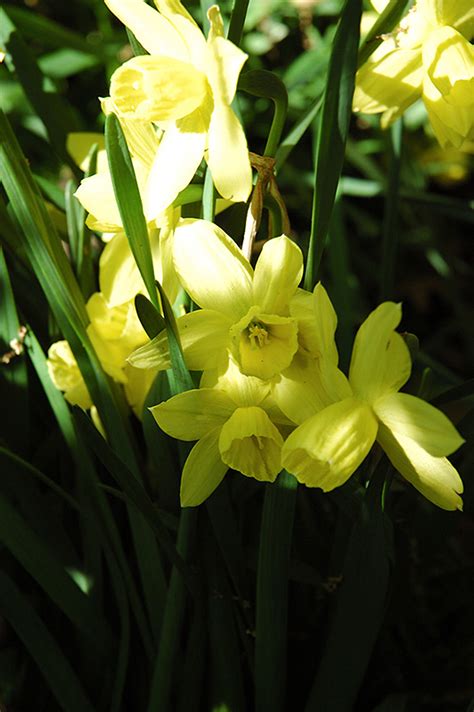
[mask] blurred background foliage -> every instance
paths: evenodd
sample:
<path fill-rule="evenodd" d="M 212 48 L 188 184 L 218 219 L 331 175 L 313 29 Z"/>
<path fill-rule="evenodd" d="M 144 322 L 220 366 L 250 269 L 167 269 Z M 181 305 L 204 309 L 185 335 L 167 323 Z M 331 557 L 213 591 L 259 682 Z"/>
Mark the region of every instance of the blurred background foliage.
<path fill-rule="evenodd" d="M 397 480 L 392 485 L 391 516 L 394 526 L 393 584 L 383 626 L 354 710 L 464 712 L 474 698 L 474 512 L 472 396 L 451 402 L 447 410 L 469 443 L 452 458 L 462 475 L 466 489 L 464 514 L 441 512 Z M 472 378 L 474 350 L 472 286 L 474 203 L 473 152 L 442 151 L 430 133 L 422 105 L 416 104 L 405 115 L 402 137 L 398 203 L 395 216 L 397 241 L 391 292 L 382 296 L 403 302 L 403 328 L 420 339 L 411 389 L 429 399 Z M 21 357 L 0 371 L 2 409 L 0 499 L 2 566 L 60 643 L 81 682 L 97 700 L 108 688 L 95 658 L 88 655 L 87 638 L 74 637 L 65 614 L 38 585 L 21 555 L 13 555 L 8 532 L 21 531 L 11 507 L 27 522 L 31 537 L 63 564 L 81 589 L 87 591 L 88 581 L 78 533 L 79 521 L 59 494 L 29 472 L 24 460 L 39 472 L 47 472 L 64 491 L 76 491 L 70 452 L 58 433 L 51 410 L 32 364 Z M 125 32 L 100 0 L 31 0 L 10 2 L 1 5 L 40 71 L 41 88 L 30 74 L 30 80 L 50 97 L 59 132 L 104 130 L 98 97 L 107 96 L 110 73 L 132 54 Z M 396 130 L 381 132 L 377 117 L 353 117 L 322 276 L 340 317 L 339 345 L 346 364 L 355 328 L 381 298 L 382 242 L 386 189 L 392 167 Z M 288 710 L 303 709 L 322 650 L 338 584 L 352 515 L 344 507 L 344 494 L 330 496 L 299 488 L 290 571 Z M 285 135 L 323 91 L 335 24 L 342 5 L 338 0 L 251 0 L 242 46 L 251 55 L 245 69 L 268 69 L 284 81 L 290 97 Z M 48 209 L 62 237 L 67 237 L 64 192 L 67 181 L 81 178 L 65 153 L 51 148 L 51 137 L 38 113 L 34 90 L 8 60 L 0 66 L 0 107 L 7 115 L 48 204 Z M 14 227 L 4 211 L 0 215 L 0 231 L 5 243 L 5 259 L 0 260 L 1 323 L 0 353 L 7 353 L 15 319 L 14 302 L 21 323 L 31 323 L 44 350 L 59 334 L 40 288 L 15 245 Z M 0 701 L 9 712 L 54 711 L 57 704 L 32 659 L 5 620 L 0 619 Z M 304 248 L 309 234 L 314 176 L 312 153 L 317 125 L 315 121 L 279 168 L 277 180 L 288 209 L 294 239 Z M 252 584 L 257 563 L 262 487 L 256 482 L 229 477 L 238 506 L 235 514 L 246 566 L 246 621 L 240 619 L 241 635 L 252 640 L 254 594 Z M 203 565 L 217 584 L 207 620 L 210 626 L 206 652 L 211 671 L 219 667 L 219 625 L 232 611 L 216 545 L 209 544 Z M 262 153 L 273 114 L 268 101 L 239 92 L 238 103 L 252 152 Z M 123 710 L 145 709 L 140 686 L 147 674 L 138 657 L 129 662 L 135 697 L 125 697 Z M 221 224 L 237 238 L 242 214 L 238 207 L 220 215 Z M 216 676 L 214 689 L 209 682 L 202 709 L 219 710 L 216 678 L 229 685 L 229 676 Z M 120 498 L 110 498 L 121 532 L 127 528 Z M 201 23 L 209 1 L 184 3 Z M 24 557 L 40 557 L 27 538 L 20 539 Z M 177 508 L 166 506 L 170 531 L 175 529 Z M 240 661 L 246 691 L 252 686 L 246 661 Z M 101 595 L 106 603 L 112 584 L 105 580 Z M 232 2 L 223 0 L 220 8 L 228 19 Z M 10 594 L 4 586 L 0 599 L 0 612 Z M 5 449 L 25 459 L 14 462 L 4 454 Z M 130 645 L 140 653 L 140 643 L 133 632 Z M 101 243 L 92 239 L 93 254 L 97 260 Z M 252 708 L 238 700 L 228 710 Z M 38 630 L 38 645 L 45 645 L 44 631 Z M 203 632 L 192 627 L 192 635 L 203 641 Z M 119 614 L 112 610 L 108 623 L 113 626 Z M 182 696 L 174 709 L 185 709 Z M 110 709 L 105 698 L 97 708 Z M 183 639 L 183 656 L 190 654 Z M 210 537 L 203 524 L 202 539 Z"/>

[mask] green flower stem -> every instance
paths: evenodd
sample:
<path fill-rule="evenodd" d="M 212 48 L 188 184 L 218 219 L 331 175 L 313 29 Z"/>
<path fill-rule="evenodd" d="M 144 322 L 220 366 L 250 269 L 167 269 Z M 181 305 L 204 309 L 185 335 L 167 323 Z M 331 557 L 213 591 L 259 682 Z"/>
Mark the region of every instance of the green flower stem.
<path fill-rule="evenodd" d="M 227 38 L 239 47 L 241 40 L 246 16 L 249 3 L 249 0 L 235 0 L 230 20 Z"/>
<path fill-rule="evenodd" d="M 288 574 L 297 486 L 297 479 L 283 470 L 274 484 L 267 484 L 263 509 L 257 577 L 256 613 L 255 681 L 256 695 L 255 712 L 279 712 L 285 708 L 286 661 L 287 639 Z"/>
<path fill-rule="evenodd" d="M 382 248 L 380 294 L 380 301 L 393 297 L 395 273 L 395 266 L 398 242 L 398 221 L 397 217 L 399 205 L 400 172 L 402 152 L 403 120 L 399 119 L 391 128 L 390 135 L 390 158 L 387 189 L 385 203 L 384 217 L 382 233 Z"/>
<path fill-rule="evenodd" d="M 269 134 L 264 152 L 264 156 L 271 157 L 275 157 L 286 119 L 288 104 L 288 94 L 284 84 L 274 73 L 264 70 L 252 70 L 240 76 L 238 87 L 239 90 L 243 90 L 252 95 L 264 98 L 271 99 L 274 104 L 274 114 Z"/>
<path fill-rule="evenodd" d="M 359 49 L 358 62 L 358 67 L 362 66 L 369 57 L 377 48 L 383 40 L 383 36 L 391 32 L 405 13 L 408 4 L 407 0 L 391 0 L 380 15 L 365 37 Z"/>

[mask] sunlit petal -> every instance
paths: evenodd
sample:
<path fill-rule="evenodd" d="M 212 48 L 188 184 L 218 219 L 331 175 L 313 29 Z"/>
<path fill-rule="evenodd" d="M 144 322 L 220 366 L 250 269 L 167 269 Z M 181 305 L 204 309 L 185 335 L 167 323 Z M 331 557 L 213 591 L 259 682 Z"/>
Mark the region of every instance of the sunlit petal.
<path fill-rule="evenodd" d="M 282 372 L 272 385 L 272 394 L 277 404 L 284 414 L 294 423 L 301 424 L 334 401 L 328 399 L 326 391 L 321 381 L 321 374 L 319 365 L 317 361 L 298 352 L 294 358 L 290 366 Z"/>
<path fill-rule="evenodd" d="M 202 389 L 190 390 L 177 395 L 166 401 L 150 408 L 153 416 L 161 429 L 169 435 L 178 439 L 188 441 L 200 439 L 215 428 L 224 424 L 236 409 L 236 405 L 224 392 L 217 389 Z"/>
<path fill-rule="evenodd" d="M 460 496 L 463 491 L 463 485 L 457 471 L 445 457 L 434 457 L 421 447 L 411 438 L 400 436 L 395 437 L 385 426 L 380 425 L 377 440 L 383 448 L 395 468 L 417 489 L 430 501 L 441 508 L 448 510 L 462 509 L 462 500 Z"/>
<path fill-rule="evenodd" d="M 374 403 L 373 407 L 376 414 L 388 429 L 397 437 L 410 438 L 430 454 L 436 457 L 450 455 L 462 445 L 464 441 L 450 420 L 438 409 L 417 397 L 404 393 L 393 393 Z"/>
<path fill-rule="evenodd" d="M 179 33 L 167 19 L 141 0 L 105 0 L 106 4 L 110 10 L 124 25 L 130 29 L 137 39 L 150 54 L 158 54 L 179 59 L 187 59 L 188 53 L 186 45 Z"/>
<path fill-rule="evenodd" d="M 253 270 L 234 241 L 229 238 L 223 230 L 214 224 L 204 220 L 186 219 L 181 222 L 175 231 L 173 254 L 176 270 L 183 286 L 197 304 L 204 308 L 220 311 L 231 318 L 239 318 L 246 313 L 251 304 Z"/>
<path fill-rule="evenodd" d="M 188 186 L 195 174 L 202 160 L 207 138 L 207 126 L 204 115 L 201 109 L 197 109 L 192 115 L 171 125 L 165 132 L 162 138 L 153 163 L 148 179 L 147 193 L 148 219 L 155 218 L 171 204 L 182 190 Z"/>
<path fill-rule="evenodd" d="M 253 286 L 254 304 L 259 306 L 262 312 L 285 315 L 289 313 L 289 302 L 295 293 L 302 276 L 303 268 L 303 257 L 300 249 L 294 242 L 284 235 L 266 242 L 258 259 L 255 268 Z"/>
<path fill-rule="evenodd" d="M 350 370 L 349 379 L 355 395 L 372 402 L 383 395 L 397 391 L 405 384 L 409 377 L 411 369 L 411 361 L 408 349 L 401 336 L 393 330 L 399 325 L 401 318 L 401 306 L 392 302 L 385 302 L 375 309 L 362 324 L 357 333 L 354 344 Z"/>
<path fill-rule="evenodd" d="M 246 137 L 242 127 L 231 107 L 223 103 L 216 103 L 212 113 L 209 127 L 207 160 L 215 186 L 221 196 L 234 202 L 247 201 L 252 188 L 252 175 Z"/>
<path fill-rule="evenodd" d="M 194 445 L 187 459 L 183 469 L 180 491 L 180 499 L 182 507 L 197 506 L 206 500 L 218 486 L 227 472 L 228 466 L 222 461 L 218 446 L 220 427 L 218 427 L 207 434 Z"/>

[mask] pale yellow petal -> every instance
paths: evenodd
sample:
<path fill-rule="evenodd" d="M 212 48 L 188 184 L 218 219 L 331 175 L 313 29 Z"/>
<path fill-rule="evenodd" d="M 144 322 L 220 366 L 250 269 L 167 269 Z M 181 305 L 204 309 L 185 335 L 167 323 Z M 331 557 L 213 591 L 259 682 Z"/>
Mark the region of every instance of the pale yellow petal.
<path fill-rule="evenodd" d="M 423 72 L 421 57 L 421 51 L 417 49 L 403 49 L 397 48 L 385 54 L 378 59 L 366 62 L 357 73 L 353 104 L 354 111 L 366 113 L 379 113 L 396 107 L 403 111 L 421 95 Z"/>
<path fill-rule="evenodd" d="M 96 174 L 82 180 L 78 188 L 75 193 L 75 196 L 90 216 L 88 223 L 92 229 L 107 232 L 116 232 L 122 229 L 122 222 L 119 210 L 116 201 L 110 173 L 106 173 Z"/>
<path fill-rule="evenodd" d="M 206 66 L 206 42 L 203 33 L 197 25 L 192 17 L 179 0 L 155 0 L 155 4 L 163 17 L 167 19 L 179 35 L 186 47 L 188 59 L 200 69 L 205 72 Z"/>
<path fill-rule="evenodd" d="M 215 367 L 219 360 L 226 351 L 229 341 L 229 330 L 231 323 L 227 317 L 219 312 L 207 309 L 202 309 L 184 315 L 178 319 L 178 325 L 181 342 L 186 363 L 190 370 L 203 370 Z"/>
<path fill-rule="evenodd" d="M 199 440 L 192 449 L 183 468 L 180 491 L 181 506 L 185 507 L 192 506 L 197 506 L 206 500 L 218 486 L 224 477 L 228 468 L 221 458 L 218 446 L 220 428 L 219 426 Z"/>
<path fill-rule="evenodd" d="M 231 42 L 223 37 L 222 19 L 219 8 L 215 5 L 208 10 L 208 16 L 210 23 L 210 29 L 208 37 L 208 57 L 207 74 L 212 90 L 215 101 L 230 105 L 234 98 L 239 76 L 243 66 L 249 56 Z"/>
<path fill-rule="evenodd" d="M 360 397 L 371 403 L 380 397 L 399 390 L 408 380 L 411 370 L 411 361 L 408 349 L 401 336 L 393 330 L 399 325 L 401 318 L 401 306 L 392 302 L 384 302 L 371 313 L 358 330 L 354 344 L 350 368 L 349 379 L 355 395 Z"/>
<path fill-rule="evenodd" d="M 224 424 L 236 409 L 236 405 L 224 392 L 217 389 L 206 389 L 202 388 L 187 391 L 173 397 L 167 401 L 150 408 L 151 413 L 162 430 L 174 438 L 187 441 L 198 440 L 215 428 Z"/>
<path fill-rule="evenodd" d="M 258 378 L 242 374 L 238 364 L 231 356 L 225 363 L 225 370 L 221 373 L 216 373 L 214 377 L 216 386 L 226 392 L 238 406 L 244 407 L 249 406 L 257 406 L 270 394 L 270 384 Z M 207 377 L 204 373 L 201 383 L 201 387 L 206 380 L 213 377 L 209 372 Z"/>
<path fill-rule="evenodd" d="M 141 119 L 145 121 L 174 121 L 189 115 L 204 102 L 209 92 L 209 88 L 205 75 L 189 63 L 159 55 L 143 55 L 131 58 L 112 74 L 110 86 L 110 94 L 119 112 L 126 117 Z"/>
<path fill-rule="evenodd" d="M 216 189 L 222 197 L 237 202 L 246 202 L 252 189 L 252 174 L 246 137 L 242 127 L 231 107 L 226 104 L 217 102 L 214 106 L 211 116 L 208 138 L 208 149 L 207 160 Z"/>
<path fill-rule="evenodd" d="M 185 219 L 178 226 L 175 231 L 173 252 L 176 271 L 183 286 L 195 302 L 201 307 L 221 312 L 231 318 L 239 318 L 247 312 L 252 302 L 252 284 L 253 270 L 235 243 L 221 228 L 205 220 Z"/>
<path fill-rule="evenodd" d="M 426 74 L 423 85 L 423 101 L 427 110 L 430 122 L 436 137 L 440 144 L 445 149 L 453 148 L 458 149 L 463 148 L 464 144 L 474 140 L 474 122 L 472 106 L 456 106 L 447 102 Z"/>
<path fill-rule="evenodd" d="M 463 491 L 463 485 L 457 471 L 445 457 L 433 457 L 410 438 L 399 436 L 395 437 L 385 426 L 380 425 L 377 440 L 383 448 L 395 468 L 417 489 L 430 501 L 441 508 L 448 510 L 462 509 L 462 500 L 460 496 Z"/>
<path fill-rule="evenodd" d="M 266 242 L 256 263 L 253 284 L 253 296 L 254 304 L 259 306 L 262 312 L 272 314 L 289 315 L 289 300 L 294 296 L 303 272 L 303 258 L 301 250 L 294 242 L 284 235 Z"/>
<path fill-rule="evenodd" d="M 201 109 L 197 109 L 192 115 L 173 124 L 166 130 L 162 138 L 149 174 L 147 192 L 148 219 L 157 218 L 161 212 L 168 208 L 182 190 L 186 188 L 193 178 L 202 160 L 206 144 L 208 124 L 205 115 Z"/>
<path fill-rule="evenodd" d="M 171 367 L 168 340 L 166 330 L 164 330 L 153 339 L 129 354 L 126 360 L 126 362 L 135 368 L 144 369 L 151 369 L 164 370 Z"/>
<path fill-rule="evenodd" d="M 450 455 L 462 445 L 464 441 L 450 420 L 438 409 L 417 397 L 404 393 L 394 393 L 382 398 L 373 405 L 375 413 L 388 429 L 397 437 L 410 438 L 430 454 L 436 457 Z"/>
<path fill-rule="evenodd" d="M 99 263 L 99 281 L 100 289 L 108 303 L 110 307 L 118 306 L 134 298 L 137 293 L 144 291 L 144 284 L 130 248 L 128 240 L 124 232 L 118 232 L 106 245 L 101 255 Z"/>
<path fill-rule="evenodd" d="M 256 407 L 238 408 L 222 428 L 219 439 L 219 448 L 222 459 L 228 466 L 246 475 L 261 481 L 274 481 L 281 469 L 280 455 L 283 439 L 279 431 L 271 421 L 263 409 Z"/>
<path fill-rule="evenodd" d="M 287 439 L 282 450 L 282 465 L 302 483 L 312 487 L 320 487 L 325 491 L 329 491 L 343 484 L 364 460 L 373 445 L 377 432 L 377 421 L 369 407 L 357 400 L 350 398 L 330 406 L 321 411 L 298 427 Z"/>
<path fill-rule="evenodd" d="M 298 320 L 298 336 L 301 346 L 314 357 L 319 357 L 323 356 L 337 365 L 338 355 L 334 337 L 337 325 L 337 316 L 328 295 L 322 284 L 318 283 L 315 288 L 313 294 L 303 289 L 298 289 L 290 303 L 290 314 Z"/>
<path fill-rule="evenodd" d="M 179 59 L 186 59 L 188 55 L 187 48 L 181 36 L 169 21 L 158 12 L 141 0 L 104 0 L 110 10 L 124 25 L 130 29 L 137 39 L 150 54 L 158 54 Z"/>
<path fill-rule="evenodd" d="M 289 367 L 281 373 L 279 377 L 272 383 L 272 392 L 274 400 L 285 415 L 294 423 L 300 424 L 333 402 L 328 397 L 321 380 L 321 374 L 318 362 L 314 359 L 308 357 L 301 353 L 297 353 Z"/>
<path fill-rule="evenodd" d="M 474 6 L 471 0 L 418 0 L 418 4 L 427 22 L 436 26 L 451 26 L 460 31 L 467 39 L 471 39 L 474 34 Z"/>

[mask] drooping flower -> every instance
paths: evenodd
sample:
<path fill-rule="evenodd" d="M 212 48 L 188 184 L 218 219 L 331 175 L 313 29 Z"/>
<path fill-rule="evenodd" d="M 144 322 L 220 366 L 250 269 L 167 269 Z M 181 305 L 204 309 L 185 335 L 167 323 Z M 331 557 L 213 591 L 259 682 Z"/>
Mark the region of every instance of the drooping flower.
<path fill-rule="evenodd" d="M 462 445 L 463 440 L 453 425 L 441 411 L 418 398 L 398 391 L 408 380 L 411 369 L 410 355 L 402 338 L 395 330 L 401 319 L 401 306 L 387 301 L 373 311 L 359 329 L 355 340 L 348 379 L 342 380 L 340 371 L 338 377 L 339 399 L 303 422 L 287 439 L 282 450 L 282 464 L 304 484 L 328 491 L 343 484 L 363 461 L 377 439 L 395 468 L 430 501 L 445 509 L 461 509 L 463 486 L 457 471 L 445 457 Z"/>
<path fill-rule="evenodd" d="M 386 38 L 357 74 L 354 98 L 354 110 L 366 113 L 383 113 L 382 126 L 386 127 L 396 119 L 415 101 L 421 97 L 425 105 L 434 133 L 442 146 L 459 148 L 467 141 L 474 140 L 474 49 L 469 41 L 474 36 L 474 7 L 471 0 L 419 0 L 401 22 L 398 30 Z"/>
<path fill-rule="evenodd" d="M 226 361 L 230 352 L 244 374 L 269 379 L 289 366 L 298 348 L 298 321 L 290 315 L 290 301 L 295 294 L 302 275 L 303 264 L 301 250 L 286 235 L 271 239 L 264 246 L 254 270 L 235 243 L 218 226 L 203 220 L 185 219 L 175 229 L 173 248 L 174 265 L 181 283 L 196 304 L 203 308 L 178 318 L 178 324 L 184 355 L 189 369 L 196 370 L 212 369 Z M 138 366 L 170 367 L 166 333 L 164 332 L 130 357 L 128 362 Z"/>
<path fill-rule="evenodd" d="M 107 6 L 132 32 L 149 54 L 132 58 L 115 71 L 111 80 L 111 96 L 121 117 L 156 122 L 164 132 L 151 172 L 147 190 L 157 214 L 170 205 L 176 197 L 191 181 L 203 157 L 207 160 L 216 187 L 222 197 L 238 202 L 247 200 L 252 187 L 251 170 L 246 139 L 239 121 L 230 106 L 234 98 L 239 75 L 247 55 L 224 37 L 222 18 L 218 6 L 212 6 L 208 11 L 210 26 L 207 43 L 203 34 L 179 0 L 156 0 L 157 12 L 140 0 L 106 0 Z"/>
<path fill-rule="evenodd" d="M 187 441 L 197 440 L 184 465 L 181 483 L 181 506 L 197 506 L 210 496 L 222 480 L 229 467 L 260 481 L 274 482 L 281 469 L 280 453 L 283 442 L 282 431 L 288 423 L 270 399 L 270 385 L 257 378 L 243 376 L 236 365 L 230 360 L 228 369 L 219 379 L 215 387 L 204 387 L 184 392 L 150 409 L 156 421 L 162 430 L 173 437 Z"/>

